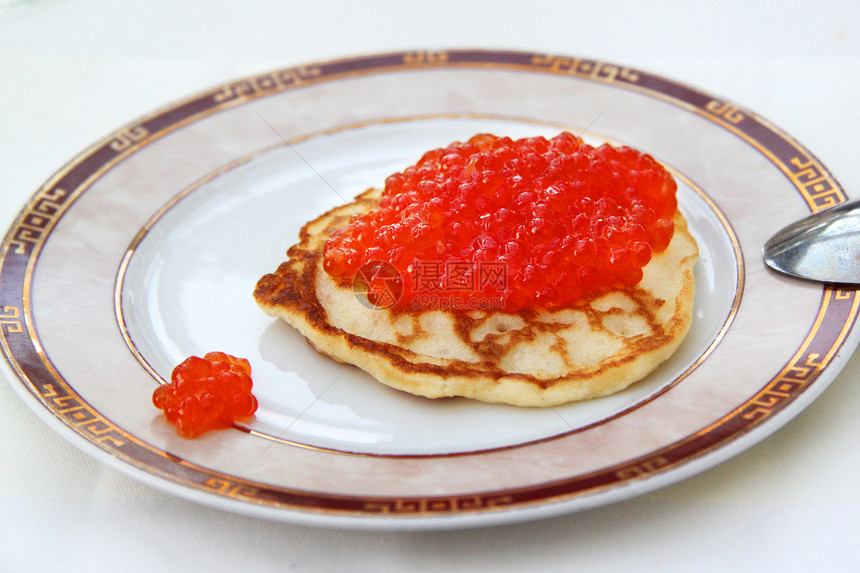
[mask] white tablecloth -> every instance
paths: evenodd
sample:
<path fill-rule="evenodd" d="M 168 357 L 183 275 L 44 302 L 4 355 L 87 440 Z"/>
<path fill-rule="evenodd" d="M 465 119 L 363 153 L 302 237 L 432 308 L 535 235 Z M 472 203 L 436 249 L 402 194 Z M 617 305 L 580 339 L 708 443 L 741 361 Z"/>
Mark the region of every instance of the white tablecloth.
<path fill-rule="evenodd" d="M 5 230 L 34 191 L 68 160 L 113 130 L 165 104 L 237 77 L 312 61 L 382 51 L 458 47 L 520 50 L 575 55 L 624 64 L 678 80 L 757 112 L 799 140 L 825 163 L 852 197 L 860 190 L 860 168 L 856 159 L 860 129 L 860 4 L 840 1 L 767 3 L 731 0 L 707 6 L 681 2 L 600 2 L 589 6 L 553 1 L 507 2 L 438 1 L 414 6 L 396 1 L 332 2 L 153 0 L 139 3 L 91 0 L 30 0 L 0 9 L 0 218 Z M 235 515 L 172 497 L 99 463 L 65 442 L 33 414 L 4 380 L 0 388 L 0 571 L 257 571 L 396 570 L 755 571 L 856 571 L 860 553 L 860 446 L 860 355 L 855 354 L 839 377 L 815 403 L 772 437 L 713 469 L 678 484 L 629 501 L 576 514 L 526 524 L 448 532 L 356 532 L 287 525 Z"/>

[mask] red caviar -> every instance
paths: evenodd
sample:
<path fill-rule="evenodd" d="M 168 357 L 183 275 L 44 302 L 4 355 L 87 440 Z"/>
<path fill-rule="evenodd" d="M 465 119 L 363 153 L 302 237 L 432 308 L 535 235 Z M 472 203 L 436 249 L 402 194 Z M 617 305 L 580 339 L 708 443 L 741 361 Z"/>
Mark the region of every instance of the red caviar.
<path fill-rule="evenodd" d="M 677 208 L 676 183 L 666 169 L 648 155 L 625 146 L 592 146 L 566 131 L 553 138 L 536 137 L 514 140 L 485 133 L 426 153 L 416 164 L 388 177 L 378 207 L 355 218 L 329 238 L 324 247 L 323 266 L 327 273 L 345 283 L 364 265 L 376 260 L 391 263 L 400 271 L 404 282 L 398 306 L 409 306 L 421 292 L 450 293 L 454 284 L 458 296 L 473 298 L 494 294 L 504 299 L 504 310 L 513 311 L 526 307 L 551 307 L 573 304 L 583 296 L 608 288 L 636 285 L 642 278 L 642 269 L 655 253 L 666 249 L 674 233 L 672 218 Z M 451 275 L 457 264 L 461 273 L 478 275 L 482 264 L 504 265 L 504 280 L 485 284 Z M 433 273 L 423 272 L 431 261 Z"/>
<path fill-rule="evenodd" d="M 251 392 L 252 388 L 250 363 L 245 359 L 233 357 L 222 352 L 209 352 L 202 358 L 193 355 L 181 363 L 173 370 L 170 384 L 160 385 L 154 392 L 152 398 L 153 404 L 164 411 L 166 418 L 177 427 L 177 434 L 187 438 L 193 438 L 209 430 L 229 428 L 236 419 L 250 416 L 257 410 L 257 401 Z"/>

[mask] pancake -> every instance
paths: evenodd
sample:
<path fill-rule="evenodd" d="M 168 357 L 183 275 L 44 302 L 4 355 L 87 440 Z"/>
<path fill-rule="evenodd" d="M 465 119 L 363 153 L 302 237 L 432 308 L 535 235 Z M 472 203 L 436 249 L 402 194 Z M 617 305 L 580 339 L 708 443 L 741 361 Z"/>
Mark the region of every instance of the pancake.
<path fill-rule="evenodd" d="M 336 208 L 307 223 L 300 231 L 299 242 L 287 251 L 288 260 L 258 281 L 253 296 L 264 313 L 281 318 L 298 330 L 316 350 L 338 361 L 357 366 L 390 387 L 430 398 L 461 396 L 481 401 L 532 407 L 546 407 L 615 393 L 646 376 L 678 349 L 690 327 L 695 286 L 693 270 L 699 250 L 680 211 L 674 217 L 675 232 L 667 249 L 655 254 L 643 270 L 643 279 L 637 286 L 606 290 L 584 298 L 572 306 L 550 310 L 524 309 L 510 314 L 498 309 L 382 308 L 367 304 L 350 285 L 340 285 L 322 269 L 323 246 L 328 237 L 358 213 L 365 213 L 378 204 L 382 191 L 372 189 L 358 196 L 353 202 Z"/>

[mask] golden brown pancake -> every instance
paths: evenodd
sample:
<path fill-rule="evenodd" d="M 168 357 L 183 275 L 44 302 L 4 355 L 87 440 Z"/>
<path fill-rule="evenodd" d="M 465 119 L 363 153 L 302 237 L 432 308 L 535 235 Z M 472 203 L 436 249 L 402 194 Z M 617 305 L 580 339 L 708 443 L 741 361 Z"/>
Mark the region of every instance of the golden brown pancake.
<path fill-rule="evenodd" d="M 500 310 L 382 309 L 363 304 L 350 286 L 341 286 L 322 269 L 322 250 L 327 238 L 356 214 L 368 211 L 377 204 L 381 191 L 372 189 L 358 196 L 352 203 L 333 209 L 305 225 L 300 232 L 300 242 L 287 250 L 288 259 L 273 273 L 260 278 L 253 296 L 264 312 L 283 319 L 303 334 L 314 348 L 338 361 L 355 365 L 388 386 L 429 398 L 462 396 L 487 402 L 543 407 L 615 393 L 644 377 L 677 350 L 691 324 L 694 293 L 694 267 L 699 251 L 680 212 L 674 216 L 675 232 L 668 249 L 655 255 L 644 269 L 644 279 L 634 287 L 606 291 L 584 298 L 574 306 L 554 310 L 526 309 L 510 314 Z"/>

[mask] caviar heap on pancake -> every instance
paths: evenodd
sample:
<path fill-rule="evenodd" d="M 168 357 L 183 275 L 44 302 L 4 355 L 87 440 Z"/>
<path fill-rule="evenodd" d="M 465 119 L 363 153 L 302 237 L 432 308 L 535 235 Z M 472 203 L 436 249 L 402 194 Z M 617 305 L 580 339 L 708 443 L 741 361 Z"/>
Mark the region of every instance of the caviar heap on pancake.
<path fill-rule="evenodd" d="M 253 294 L 260 309 L 293 325 L 321 354 L 357 366 L 390 387 L 430 398 L 462 396 L 482 401 L 534 407 L 544 407 L 616 393 L 649 374 L 676 351 L 692 324 L 698 247 L 675 200 L 677 187 L 671 175 L 649 155 L 626 147 L 591 146 L 567 132 L 552 138 L 537 137 L 515 140 L 485 134 L 426 153 L 417 163 L 387 178 L 383 189 L 373 188 L 307 222 L 277 269 L 260 277 Z"/>
<path fill-rule="evenodd" d="M 574 304 L 585 296 L 607 289 L 636 285 L 642 278 L 642 268 L 671 242 L 674 229 L 672 219 L 677 209 L 676 183 L 666 169 L 648 155 L 627 147 L 592 146 L 567 131 L 553 138 L 535 137 L 514 140 L 485 133 L 426 153 L 416 164 L 388 177 L 377 207 L 354 218 L 325 242 L 322 268 L 342 285 L 351 280 L 363 265 L 378 260 L 395 266 L 405 282 L 397 305 L 407 307 L 421 292 L 452 292 L 467 298 L 493 295 L 503 298 L 506 312 L 532 307 L 554 308 Z M 504 280 L 478 281 L 475 277 L 451 276 L 451 272 L 478 273 L 483 263 L 503 264 Z M 434 273 L 423 272 L 432 261 Z"/>

